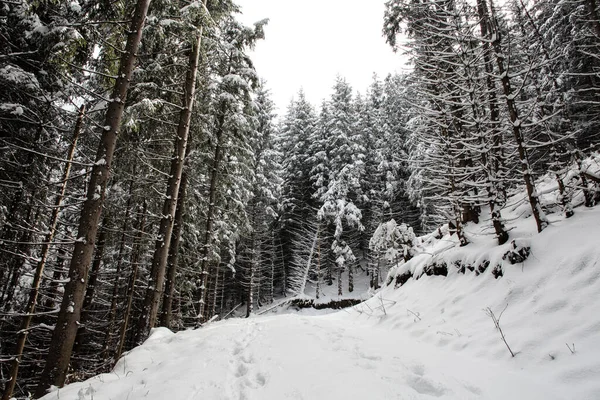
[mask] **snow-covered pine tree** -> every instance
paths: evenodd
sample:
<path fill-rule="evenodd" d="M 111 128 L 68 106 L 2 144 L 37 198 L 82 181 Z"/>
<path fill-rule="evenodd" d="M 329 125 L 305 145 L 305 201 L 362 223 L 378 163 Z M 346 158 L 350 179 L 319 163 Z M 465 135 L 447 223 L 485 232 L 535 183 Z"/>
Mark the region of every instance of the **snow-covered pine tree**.
<path fill-rule="evenodd" d="M 311 172 L 321 158 L 312 157 L 317 143 L 317 116 L 311 104 L 307 100 L 304 93 L 301 89 L 296 98 L 290 104 L 279 129 L 276 145 L 281 155 L 281 162 L 283 170 L 282 199 L 280 222 L 280 234 L 285 276 L 282 289 L 284 296 L 287 288 L 292 284 L 292 291 L 297 292 L 298 288 L 296 276 L 302 276 L 306 261 L 304 238 L 313 236 L 316 217 L 316 201 L 313 196 L 315 191 L 311 177 Z M 289 281 L 291 276 L 293 281 Z"/>
<path fill-rule="evenodd" d="M 213 278 L 213 291 L 217 287 L 214 284 L 220 262 L 219 247 L 215 240 L 224 234 L 233 249 L 241 229 L 248 230 L 248 216 L 244 206 L 251 195 L 251 171 L 248 167 L 253 154 L 252 148 L 251 93 L 259 83 L 251 61 L 246 52 L 255 42 L 263 37 L 263 26 L 267 21 L 258 22 L 253 28 L 244 27 L 231 16 L 224 18 L 219 29 L 226 52 L 217 52 L 219 58 L 215 64 L 215 70 L 218 82 L 215 86 L 209 125 L 214 147 L 209 174 L 208 208 L 206 212 L 204 234 L 200 256 L 200 274 L 197 291 L 198 319 L 203 321 L 209 318 L 211 310 L 208 306 L 209 278 Z M 219 218 L 229 216 L 229 226 L 222 225 Z M 228 207 L 217 208 L 219 204 L 227 202 Z M 226 230 L 219 234 L 219 228 Z"/>
<path fill-rule="evenodd" d="M 271 232 L 278 217 L 280 191 L 282 182 L 280 177 L 281 167 L 278 163 L 280 156 L 274 149 L 273 143 L 275 130 L 274 123 L 274 105 L 265 86 L 262 81 L 253 104 L 255 108 L 254 127 L 253 159 L 250 164 L 253 190 L 247 206 L 247 211 L 250 216 L 251 228 L 248 249 L 250 253 L 250 259 L 245 271 L 239 271 L 243 280 L 247 283 L 246 307 L 248 316 L 252 313 L 255 305 L 259 306 L 265 301 L 272 301 L 275 282 L 275 276 L 274 265 L 277 258 L 276 249 L 272 244 L 271 237 Z"/>
<path fill-rule="evenodd" d="M 388 43 L 396 49 L 396 35 L 404 30 L 411 40 L 408 45 L 412 61 L 415 66 L 414 75 L 416 79 L 416 93 L 423 102 L 421 111 L 413 121 L 415 130 L 413 134 L 418 145 L 423 148 L 422 159 L 412 158 L 420 164 L 420 171 L 415 171 L 419 176 L 412 180 L 425 184 L 422 189 L 431 192 L 425 196 L 435 199 L 436 203 L 449 203 L 443 212 L 452 223 L 462 246 L 468 243 L 463 228 L 463 222 L 478 221 L 478 210 L 470 197 L 469 188 L 465 186 L 473 170 L 470 151 L 465 142 L 471 139 L 465 129 L 463 119 L 465 111 L 460 87 L 456 81 L 456 72 L 458 61 L 452 49 L 455 45 L 455 39 L 447 33 L 452 31 L 452 18 L 457 13 L 455 1 L 443 0 L 426 3 L 414 3 L 401 0 L 391 0 L 386 3 L 384 30 Z"/>
<path fill-rule="evenodd" d="M 356 131 L 356 127 L 351 88 L 345 80 L 338 76 L 333 88 L 333 93 L 327 108 L 328 112 L 325 116 L 321 114 L 325 130 L 320 142 L 321 150 L 318 156 L 326 166 L 319 170 L 315 182 L 317 186 L 316 196 L 322 204 L 318 213 L 319 220 L 327 227 L 329 233 L 332 237 L 331 250 L 335 265 L 326 267 L 337 271 L 338 295 L 342 295 L 342 272 L 347 269 L 348 275 L 348 291 L 353 292 L 353 273 L 357 262 L 356 253 L 358 249 L 359 239 L 358 233 L 363 230 L 362 220 L 362 214 L 357 205 L 362 200 L 361 185 L 360 181 L 364 174 L 364 157 L 365 149 L 362 143 L 360 134 Z M 327 171 L 327 182 L 324 178 L 322 171 Z"/>

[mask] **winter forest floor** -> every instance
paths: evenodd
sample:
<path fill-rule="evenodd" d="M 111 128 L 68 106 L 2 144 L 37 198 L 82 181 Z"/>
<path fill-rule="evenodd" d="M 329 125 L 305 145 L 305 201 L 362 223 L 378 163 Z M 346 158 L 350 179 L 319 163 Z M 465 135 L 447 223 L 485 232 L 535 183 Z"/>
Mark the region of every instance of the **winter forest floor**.
<path fill-rule="evenodd" d="M 525 262 L 512 265 L 500 258 L 506 247 L 493 246 L 489 235 L 478 236 L 477 225 L 469 228 L 473 243 L 463 248 L 448 248 L 449 236 L 423 243 L 423 253 L 407 263 L 390 270 L 390 280 L 410 269 L 416 276 L 432 259 L 448 263 L 448 276 L 425 276 L 409 280 L 400 287 L 386 286 L 364 303 L 335 313 L 306 310 L 299 312 L 281 309 L 248 319 L 234 318 L 175 334 L 163 328 L 156 329 L 146 343 L 126 354 L 110 373 L 67 386 L 46 396 L 45 400 L 188 399 L 268 400 L 297 399 L 524 399 L 600 399 L 600 250 L 597 239 L 600 235 L 600 207 L 589 209 L 579 207 L 574 217 L 566 220 L 551 214 L 551 225 L 540 234 L 533 234 L 532 218 L 516 217 L 512 222 L 511 238 L 529 244 L 532 253 Z M 490 260 L 490 268 L 480 274 L 453 266 L 456 260 L 475 266 L 484 259 Z M 517 356 L 511 356 L 487 311 L 488 306 L 500 319 L 500 325 L 508 343 Z M 492 271 L 497 263 L 503 268 L 503 276 L 496 280 Z M 519 206 L 512 210 L 519 215 Z"/>

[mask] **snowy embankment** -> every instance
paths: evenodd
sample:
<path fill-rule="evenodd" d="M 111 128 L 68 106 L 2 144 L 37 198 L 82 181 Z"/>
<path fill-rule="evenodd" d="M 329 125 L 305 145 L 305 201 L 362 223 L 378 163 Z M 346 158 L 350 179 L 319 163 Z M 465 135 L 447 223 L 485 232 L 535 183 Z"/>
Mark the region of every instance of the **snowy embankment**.
<path fill-rule="evenodd" d="M 577 208 L 575 216 L 567 220 L 554 214 L 549 216 L 551 224 L 540 234 L 534 233 L 533 220 L 524 217 L 525 208 L 517 202 L 508 212 L 511 239 L 521 246 L 531 247 L 526 262 L 513 264 L 502 257 L 511 247 L 511 241 L 500 248 L 482 226 L 467 226 L 467 234 L 472 243 L 465 247 L 452 247 L 454 237 L 428 238 L 421 244 L 423 253 L 389 272 L 391 283 L 366 302 L 352 308 L 326 315 L 282 314 L 216 322 L 199 329 L 174 334 L 165 329 L 156 329 L 146 343 L 125 355 L 111 372 L 56 391 L 43 398 L 64 400 L 171 399 L 246 399 L 250 400 L 317 399 L 512 399 L 535 400 L 563 399 L 600 400 L 600 206 L 593 209 Z M 396 277 L 410 271 L 415 277 L 434 265 L 447 265 L 447 276 L 421 275 L 419 279 L 409 278 L 396 288 Z M 490 309 L 498 317 L 508 345 L 517 355 L 512 358 L 489 314 Z M 500 269 L 504 275 L 496 279 L 492 271 Z M 486 271 L 477 274 L 477 268 L 485 265 Z"/>

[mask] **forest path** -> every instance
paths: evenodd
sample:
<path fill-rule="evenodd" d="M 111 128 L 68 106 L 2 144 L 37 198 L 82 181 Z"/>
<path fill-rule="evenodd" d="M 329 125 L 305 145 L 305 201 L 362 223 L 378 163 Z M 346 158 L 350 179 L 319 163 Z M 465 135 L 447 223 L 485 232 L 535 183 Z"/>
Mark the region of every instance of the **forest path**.
<path fill-rule="evenodd" d="M 245 319 L 234 319 L 213 324 L 201 329 L 173 334 L 165 329 L 156 330 L 148 341 L 122 358 L 111 374 L 104 374 L 84 382 L 71 385 L 44 398 L 66 400 L 163 399 L 280 400 L 290 399 L 309 400 L 324 398 L 329 400 L 366 399 L 557 399 L 544 383 L 501 364 L 495 364 L 420 342 L 418 337 L 377 325 L 375 320 L 362 320 L 342 312 L 323 316 L 284 315 Z"/>

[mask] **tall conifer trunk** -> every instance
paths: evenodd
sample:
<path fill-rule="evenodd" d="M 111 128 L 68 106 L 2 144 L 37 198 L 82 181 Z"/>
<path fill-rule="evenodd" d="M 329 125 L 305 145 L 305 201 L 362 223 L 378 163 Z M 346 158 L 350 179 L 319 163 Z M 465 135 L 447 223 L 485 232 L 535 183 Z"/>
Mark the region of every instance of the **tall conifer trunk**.
<path fill-rule="evenodd" d="M 105 361 L 111 356 L 109 350 L 117 313 L 117 304 L 120 288 L 120 284 L 122 271 L 123 261 L 125 254 L 125 247 L 127 235 L 127 230 L 129 223 L 133 196 L 134 180 L 132 179 L 130 183 L 128 201 L 127 199 L 125 214 L 121 230 L 121 235 L 118 253 L 117 265 L 116 269 L 111 298 L 111 305 L 109 310 L 108 323 L 105 333 L 101 359 Z M 135 176 L 135 167 L 134 165 L 133 176 Z"/>
<path fill-rule="evenodd" d="M 201 259 L 201 274 L 199 292 L 199 297 L 198 318 L 200 322 L 204 321 L 206 316 L 204 315 L 206 310 L 207 294 L 209 271 L 209 250 L 212 243 L 212 235 L 214 220 L 214 215 L 219 175 L 220 164 L 224 154 L 224 150 L 222 144 L 224 133 L 225 114 L 227 105 L 223 102 L 220 108 L 220 113 L 216 135 L 216 142 L 213 159 L 210 171 L 210 181 L 208 207 L 206 218 L 204 238 L 203 244 L 200 255 Z"/>
<path fill-rule="evenodd" d="M 103 259 L 109 221 L 108 215 L 105 215 L 103 219 L 93 260 L 92 266 L 90 271 L 79 322 L 79 328 L 76 335 L 73 350 L 77 364 L 75 364 L 75 369 L 80 369 L 79 361 L 77 356 L 81 354 L 82 349 L 87 331 L 87 324 L 90 317 L 90 309 L 93 302 L 96 289 L 96 285 Z"/>
<path fill-rule="evenodd" d="M 135 290 L 135 286 L 137 279 L 138 265 L 142 249 L 142 243 L 145 232 L 147 205 L 147 203 L 144 199 L 143 205 L 138 217 L 137 228 L 137 233 L 133 245 L 132 254 L 130 262 L 131 266 L 131 270 L 128 283 L 126 298 L 126 305 L 120 330 L 118 344 L 114 359 L 117 360 L 121 355 L 125 346 L 126 337 L 132 310 L 133 298 Z"/>
<path fill-rule="evenodd" d="M 152 263 L 150 278 L 144 301 L 142 312 L 139 319 L 135 342 L 139 344 L 148 336 L 150 329 L 155 326 L 160 302 L 163 294 L 163 288 L 176 208 L 188 141 L 189 130 L 195 95 L 199 56 L 202 39 L 202 27 L 200 27 L 190 53 L 189 60 L 189 65 L 184 86 L 183 102 L 184 106 L 181 112 L 175 139 L 175 150 L 171 165 L 165 200 L 163 206 L 162 215 Z"/>
<path fill-rule="evenodd" d="M 45 266 L 50 252 L 51 244 L 55 236 L 58 223 L 59 215 L 65 194 L 77 143 L 83 124 L 83 119 L 85 111 L 85 106 L 81 106 L 73 135 L 67 156 L 67 161 L 61 179 L 61 190 L 55 199 L 47 234 L 44 241 L 32 284 L 27 305 L 25 311 L 25 315 L 22 319 L 15 351 L 15 357 L 11 364 L 10 377 L 6 384 L 2 400 L 7 400 L 11 398 L 15 386 L 19 368 L 30 324 L 37 305 L 37 300 Z"/>
<path fill-rule="evenodd" d="M 188 180 L 186 172 L 183 172 L 177 202 L 173 231 L 169 248 L 169 254 L 167 262 L 168 269 L 166 277 L 165 288 L 162 305 L 162 309 L 160 321 L 160 325 L 169 328 L 171 324 L 172 316 L 172 310 L 173 296 L 175 292 L 175 283 L 178 259 L 178 254 L 182 228 L 185 198 Z"/>
<path fill-rule="evenodd" d="M 251 236 L 251 251 L 250 268 L 248 282 L 247 304 L 247 308 L 246 317 L 248 317 L 253 313 L 254 299 L 255 275 L 258 267 L 257 252 L 258 254 L 257 244 L 256 233 L 253 229 Z"/>
<path fill-rule="evenodd" d="M 51 385 L 62 387 L 65 381 L 83 303 L 88 271 L 91 261 L 108 180 L 126 97 L 137 56 L 137 50 L 142 37 L 142 31 L 150 2 L 150 0 L 137 0 L 128 35 L 111 99 L 105 116 L 104 127 L 89 183 L 86 200 L 81 211 L 77 237 L 69 270 L 69 282 L 65 287 L 60 313 L 54 330 L 46 363 L 33 398 L 43 397 Z"/>
<path fill-rule="evenodd" d="M 491 43 L 494 53 L 503 90 L 506 100 L 506 104 L 511 123 L 521 165 L 522 173 L 526 188 L 528 197 L 534 218 L 536 222 L 538 232 L 540 232 L 547 226 L 547 221 L 541 207 L 533 179 L 522 129 L 522 123 L 516 103 L 508 71 L 505 65 L 505 56 L 502 48 L 501 39 L 501 32 L 496 19 L 494 7 L 492 3 L 491 10 L 491 27 L 492 39 Z"/>

